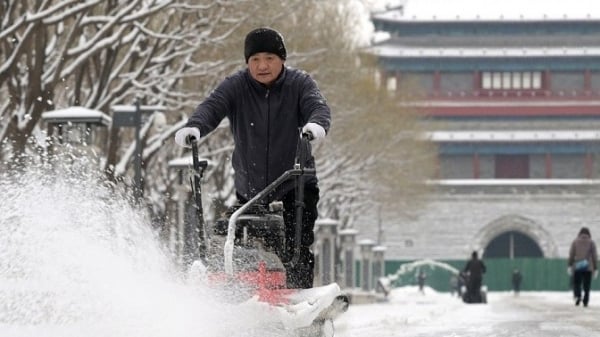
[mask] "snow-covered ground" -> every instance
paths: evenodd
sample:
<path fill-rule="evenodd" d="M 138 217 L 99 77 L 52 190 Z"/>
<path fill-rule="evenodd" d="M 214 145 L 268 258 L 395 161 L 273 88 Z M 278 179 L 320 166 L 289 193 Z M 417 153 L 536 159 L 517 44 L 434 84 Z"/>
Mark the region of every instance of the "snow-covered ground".
<path fill-rule="evenodd" d="M 0 310 L 0 337 L 289 337 L 290 333 L 274 322 L 274 311 L 266 305 L 240 305 L 230 293 L 223 295 L 178 272 L 171 258 L 152 231 L 150 222 L 109 186 L 100 184 L 92 177 L 79 176 L 86 172 L 76 167 L 65 175 L 42 170 L 17 176 L 0 176 Z M 444 336 L 449 337 L 580 336 L 591 337 L 600 336 L 600 294 L 593 293 L 589 308 L 575 307 L 569 292 L 547 292 L 523 293 L 518 298 L 509 293 L 488 293 L 488 304 L 465 304 L 456 297 L 427 288 L 423 295 L 414 287 L 394 288 L 386 302 L 351 306 L 335 323 L 337 337 Z"/>
<path fill-rule="evenodd" d="M 589 307 L 585 308 L 575 306 L 570 292 L 522 292 L 518 297 L 510 292 L 489 292 L 487 304 L 466 304 L 447 293 L 439 293 L 432 289 L 426 287 L 424 295 L 415 287 L 394 288 L 387 302 L 364 305 L 353 305 L 336 323 L 336 337 L 345 337 L 373 336 L 382 337 L 403 336 L 460 337 L 508 337 L 523 336 L 534 337 L 561 336 L 565 337 L 580 336 L 600 336 L 600 295 L 592 293 Z"/>

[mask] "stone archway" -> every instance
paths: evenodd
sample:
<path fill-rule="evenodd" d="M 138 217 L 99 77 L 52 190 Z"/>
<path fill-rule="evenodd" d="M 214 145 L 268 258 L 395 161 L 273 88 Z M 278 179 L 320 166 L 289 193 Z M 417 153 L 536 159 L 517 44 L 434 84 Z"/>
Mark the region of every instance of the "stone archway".
<path fill-rule="evenodd" d="M 518 231 L 513 230 L 513 231 L 504 232 L 493 238 L 484 249 L 482 258 L 501 258 L 536 257 L 545 257 L 540 247 L 535 240 L 531 238 L 527 235 Z"/>
<path fill-rule="evenodd" d="M 558 249 L 550 233 L 534 221 L 528 218 L 518 215 L 511 214 L 503 216 L 491 222 L 482 228 L 476 235 L 474 239 L 474 245 L 473 249 L 483 253 L 480 255 L 485 255 L 485 249 L 496 240 L 511 240 L 505 236 L 513 236 L 513 241 L 516 236 L 525 244 L 537 245 L 542 253 L 542 257 L 558 257 Z M 535 247 L 532 247 L 532 251 L 535 251 Z"/>

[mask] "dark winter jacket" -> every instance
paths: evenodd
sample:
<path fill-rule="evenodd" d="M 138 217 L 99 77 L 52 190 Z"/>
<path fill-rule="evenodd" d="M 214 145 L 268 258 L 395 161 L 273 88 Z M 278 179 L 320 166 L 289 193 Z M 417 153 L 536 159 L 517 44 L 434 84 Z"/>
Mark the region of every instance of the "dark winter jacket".
<path fill-rule="evenodd" d="M 228 77 L 198 106 L 186 125 L 198 127 L 202 136 L 205 136 L 216 128 L 225 116 L 229 119 L 231 131 L 234 137 L 235 149 L 233 153 L 232 164 L 235 171 L 235 186 L 237 193 L 246 198 L 250 199 L 289 169 L 293 168 L 300 128 L 309 122 L 317 123 L 328 132 L 331 120 L 329 107 L 314 81 L 306 72 L 285 66 L 279 77 L 271 87 L 267 88 L 252 78 L 247 68 Z M 279 197 L 294 186 L 291 180 L 276 191 L 273 199 Z M 316 177 L 311 177 L 306 183 L 316 182 Z M 311 155 L 310 163 L 304 163 L 310 166 L 315 165 Z"/>
<path fill-rule="evenodd" d="M 597 252 L 595 242 L 592 240 L 590 235 L 584 233 L 580 233 L 576 239 L 572 243 L 570 249 L 568 263 L 569 266 L 573 266 L 575 262 L 583 259 L 587 259 L 589 263 L 588 271 L 594 271 L 598 268 L 596 264 L 598 259 Z"/>
<path fill-rule="evenodd" d="M 513 285 L 517 286 L 520 285 L 520 284 L 522 280 L 522 274 L 518 271 L 514 271 L 512 275 L 512 279 L 511 280 Z"/>
<path fill-rule="evenodd" d="M 482 275 L 486 272 L 486 268 L 485 264 L 481 260 L 474 258 L 469 260 L 465 266 L 464 271 L 464 272 L 469 274 L 469 279 L 482 279 Z"/>

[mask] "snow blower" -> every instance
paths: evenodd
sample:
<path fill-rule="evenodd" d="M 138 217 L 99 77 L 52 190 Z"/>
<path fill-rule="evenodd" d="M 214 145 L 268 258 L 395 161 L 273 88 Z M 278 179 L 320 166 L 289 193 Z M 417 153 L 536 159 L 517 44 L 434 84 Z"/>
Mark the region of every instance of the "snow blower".
<path fill-rule="evenodd" d="M 200 181 L 207 162 L 197 160 L 198 153 L 196 139 L 191 140 L 194 170 L 192 187 L 197 209 L 199 259 L 196 263 L 196 270 L 200 270 L 209 285 L 236 289 L 236 298 L 245 301 L 257 301 L 261 303 L 277 317 L 276 321 L 286 330 L 299 336 L 324 337 L 332 337 L 334 333 L 333 320 L 348 309 L 349 299 L 336 283 L 308 289 L 288 289 L 286 283 L 286 269 L 293 267 L 300 259 L 300 244 L 303 210 L 304 176 L 315 175 L 315 169 L 303 166 L 310 153 L 310 142 L 312 135 L 304 133 L 299 138 L 294 167 L 286 171 L 282 175 L 244 204 L 234 206 L 226 213 L 225 217 L 216 221 L 209 236 L 202 212 Z M 294 179 L 296 214 L 294 247 L 288 247 L 285 237 L 285 225 L 283 217 L 283 203 L 277 200 L 266 205 L 264 199 L 279 186 L 290 179 Z"/>

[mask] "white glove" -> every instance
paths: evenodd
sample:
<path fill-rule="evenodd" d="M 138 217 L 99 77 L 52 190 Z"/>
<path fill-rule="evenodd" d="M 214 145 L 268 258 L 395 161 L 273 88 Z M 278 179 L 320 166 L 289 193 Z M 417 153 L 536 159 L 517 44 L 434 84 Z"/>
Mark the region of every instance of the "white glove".
<path fill-rule="evenodd" d="M 175 137 L 175 142 L 179 145 L 183 147 L 189 147 L 192 145 L 188 142 L 190 138 L 194 138 L 199 141 L 201 135 L 199 129 L 195 127 L 184 127 L 176 132 Z"/>
<path fill-rule="evenodd" d="M 572 275 L 572 269 L 569 265 L 569 267 L 567 267 L 567 273 L 568 275 Z"/>
<path fill-rule="evenodd" d="M 303 127 L 302 132 L 305 133 L 311 133 L 315 140 L 316 139 L 321 139 L 325 137 L 326 136 L 326 132 L 324 128 L 318 124 L 316 123 L 309 122 Z"/>

